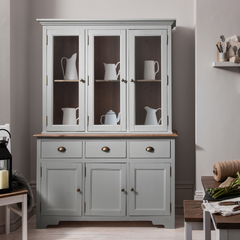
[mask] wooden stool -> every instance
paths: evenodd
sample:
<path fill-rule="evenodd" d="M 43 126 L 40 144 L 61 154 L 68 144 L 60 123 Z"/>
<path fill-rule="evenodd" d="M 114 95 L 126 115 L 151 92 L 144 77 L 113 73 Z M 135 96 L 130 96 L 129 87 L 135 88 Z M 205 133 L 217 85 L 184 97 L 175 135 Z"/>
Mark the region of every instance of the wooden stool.
<path fill-rule="evenodd" d="M 27 240 L 27 196 L 28 190 L 18 190 L 20 191 L 9 192 L 11 193 L 0 194 L 0 206 L 5 206 L 5 233 L 8 234 L 10 233 L 10 210 L 11 210 L 17 214 L 22 217 L 22 240 Z M 8 205 L 12 204 L 19 203 L 22 202 L 22 211 L 16 209 L 11 206 Z"/>
<path fill-rule="evenodd" d="M 192 240 L 192 230 L 203 230 L 203 211 L 201 207 L 201 205 L 203 202 L 204 201 L 194 200 L 184 200 L 184 218 L 185 220 L 184 225 L 185 229 L 184 230 L 184 234 L 185 240 Z"/>

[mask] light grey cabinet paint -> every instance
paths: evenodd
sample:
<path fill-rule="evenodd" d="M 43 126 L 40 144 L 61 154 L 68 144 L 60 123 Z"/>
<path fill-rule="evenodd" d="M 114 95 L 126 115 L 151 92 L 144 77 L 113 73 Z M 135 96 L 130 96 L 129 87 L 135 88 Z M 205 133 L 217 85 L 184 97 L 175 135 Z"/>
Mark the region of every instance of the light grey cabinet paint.
<path fill-rule="evenodd" d="M 89 138 L 74 137 L 74 142 L 71 137 L 59 137 L 54 139 L 47 137 L 38 137 L 37 142 L 37 228 L 44 228 L 48 225 L 53 224 L 58 224 L 59 221 L 130 221 L 151 221 L 157 225 L 163 225 L 167 228 L 175 228 L 175 222 L 175 138 L 142 139 L 128 138 L 121 139 L 107 138 L 103 141 L 102 138 Z M 65 152 L 67 152 L 73 142 L 80 148 L 84 146 L 83 151 L 79 151 L 77 156 L 77 149 L 74 153 L 74 157 L 64 157 Z M 88 153 L 91 149 L 96 152 L 100 151 L 104 147 L 108 147 L 110 150 L 104 153 L 106 158 L 101 157 L 97 158 L 94 154 L 92 158 Z M 119 157 L 114 155 L 111 150 L 117 148 L 117 145 L 125 153 Z M 67 151 L 58 153 L 63 157 L 51 153 L 60 147 L 64 147 Z M 144 159 L 132 153 L 144 152 Z M 154 150 L 149 152 L 145 149 L 151 146 Z M 87 150 L 86 146 L 93 144 L 91 148 Z M 49 150 L 52 141 L 54 147 Z M 158 149 L 163 149 L 162 156 Z M 50 151 L 48 155 L 46 151 Z"/>
<path fill-rule="evenodd" d="M 82 189 L 83 186 L 82 181 L 82 163 L 64 163 L 54 162 L 48 161 L 50 162 L 43 162 L 41 165 L 41 175 L 42 173 L 41 182 L 41 194 L 42 198 L 41 205 L 41 215 L 72 215 L 81 216 Z"/>
<path fill-rule="evenodd" d="M 146 163 L 130 163 L 130 186 L 129 199 L 130 197 L 129 215 L 170 215 L 170 210 L 169 206 L 170 198 L 170 163 L 155 163 L 150 162 Z"/>
<path fill-rule="evenodd" d="M 175 138 L 178 134 L 172 131 L 172 86 L 171 59 L 172 31 L 176 23 L 176 19 L 77 20 L 41 19 L 39 21 L 43 27 L 43 45 L 42 84 L 43 88 L 42 133 L 37 135 L 37 144 L 37 228 L 44 228 L 48 225 L 57 224 L 61 221 L 151 221 L 156 225 L 163 225 L 167 228 L 175 228 Z M 160 71 L 155 74 L 155 78 L 145 76 L 144 65 L 147 60 L 159 62 Z M 121 62 L 116 70 L 120 74 L 116 80 L 114 76 L 105 79 L 105 63 L 117 66 L 117 62 Z M 78 76 L 73 77 L 62 72 L 62 68 L 67 70 L 67 64 L 70 69 L 76 68 Z M 146 121 L 146 106 L 151 109 L 150 118 Z M 113 120 L 109 114 L 113 111 L 119 116 Z M 70 59 L 76 53 L 76 63 L 66 59 Z M 107 124 L 106 117 L 111 118 L 111 124 Z M 62 59 L 66 60 L 61 68 Z"/>
<path fill-rule="evenodd" d="M 127 178 L 126 171 L 126 164 L 108 163 L 109 164 L 99 163 L 86 163 L 86 187 L 85 191 L 86 201 L 86 215 L 99 216 L 126 216 L 126 184 Z"/>
<path fill-rule="evenodd" d="M 49 132 L 137 132 L 142 133 L 155 132 L 172 134 L 172 66 L 171 61 L 172 49 L 172 30 L 176 24 L 176 19 L 100 20 L 83 20 L 37 19 L 43 27 L 43 69 L 42 73 L 43 85 L 43 105 L 42 124 L 44 133 Z M 120 63 L 118 71 L 119 75 L 117 79 L 104 79 L 104 64 L 116 64 Z M 158 62 L 159 69 L 152 69 L 156 73 L 153 78 L 145 79 L 144 61 Z M 117 124 L 105 124 L 105 120 L 101 121 L 111 109 L 117 114 Z M 77 79 L 72 79 L 64 73 L 69 69 L 76 69 L 77 73 Z M 76 120 L 67 123 L 62 119 L 74 119 L 75 113 L 66 115 L 67 109 L 76 109 Z M 153 121 L 145 123 L 146 107 L 150 107 L 148 113 Z M 76 62 L 70 61 L 72 54 L 76 54 Z M 154 111 L 159 109 L 156 117 Z"/>

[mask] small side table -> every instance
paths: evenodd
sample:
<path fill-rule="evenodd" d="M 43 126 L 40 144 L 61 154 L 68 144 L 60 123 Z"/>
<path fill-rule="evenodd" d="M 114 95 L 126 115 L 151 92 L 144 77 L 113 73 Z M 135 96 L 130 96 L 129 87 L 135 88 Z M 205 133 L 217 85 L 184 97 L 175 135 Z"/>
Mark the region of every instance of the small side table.
<path fill-rule="evenodd" d="M 22 240 L 27 240 L 27 196 L 28 190 L 20 190 L 18 191 L 14 191 L 9 193 L 1 194 L 0 195 L 0 206 L 5 206 L 5 232 L 7 236 L 10 232 L 10 210 L 11 210 L 17 214 L 22 217 Z M 18 210 L 9 205 L 22 202 L 22 210 Z"/>

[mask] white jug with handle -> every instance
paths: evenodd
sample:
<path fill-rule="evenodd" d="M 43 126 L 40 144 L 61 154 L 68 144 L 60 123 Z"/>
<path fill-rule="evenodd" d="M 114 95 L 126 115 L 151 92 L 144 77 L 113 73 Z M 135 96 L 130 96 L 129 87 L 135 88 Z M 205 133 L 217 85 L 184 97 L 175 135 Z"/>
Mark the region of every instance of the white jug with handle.
<path fill-rule="evenodd" d="M 116 115 L 114 111 L 110 110 L 105 114 L 107 115 L 102 115 L 100 119 L 100 122 L 103 126 L 102 117 L 105 117 L 104 125 L 117 125 L 117 124 L 120 120 L 121 113 L 119 111 L 118 118 Z"/>
<path fill-rule="evenodd" d="M 76 125 L 77 123 L 77 121 L 79 118 L 76 119 L 76 111 L 80 108 L 62 108 L 63 114 L 63 119 L 62 124 L 65 125 Z"/>
<path fill-rule="evenodd" d="M 147 112 L 144 125 L 159 125 L 160 122 L 162 118 L 161 117 L 158 122 L 157 118 L 156 113 L 158 110 L 161 110 L 161 108 L 155 109 L 153 109 L 147 106 L 144 107 L 144 108 Z"/>
<path fill-rule="evenodd" d="M 103 63 L 104 65 L 105 72 L 104 76 L 104 80 L 117 80 L 117 79 L 120 74 L 120 70 L 119 69 L 118 74 L 116 74 L 116 70 L 119 63 L 120 65 L 120 62 L 116 63 L 118 64 L 111 64 Z"/>
<path fill-rule="evenodd" d="M 144 79 L 147 80 L 155 80 L 156 75 L 159 71 L 159 63 L 156 61 L 151 60 L 148 60 L 144 61 Z M 157 70 L 155 72 L 155 65 L 157 66 Z"/>
<path fill-rule="evenodd" d="M 77 53 L 75 53 L 70 57 L 72 58 L 68 59 L 65 57 L 61 58 L 61 63 L 62 71 L 64 79 L 65 80 L 77 80 L 78 78 L 78 76 L 76 66 Z M 66 69 L 64 72 L 63 64 L 63 60 L 65 59 L 66 61 Z"/>

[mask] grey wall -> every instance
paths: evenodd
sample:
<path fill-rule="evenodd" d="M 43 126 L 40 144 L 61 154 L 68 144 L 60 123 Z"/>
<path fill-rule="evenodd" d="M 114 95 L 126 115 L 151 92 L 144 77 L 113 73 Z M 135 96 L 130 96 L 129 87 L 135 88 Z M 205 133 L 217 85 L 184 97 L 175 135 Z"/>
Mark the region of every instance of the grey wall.
<path fill-rule="evenodd" d="M 0 95 L 0 124 L 10 123 L 10 1 L 0 1 L 0 30 L 1 34 L 0 43 Z"/>
<path fill-rule="evenodd" d="M 217 52 L 215 44 L 219 41 L 220 35 L 224 34 L 226 38 L 235 35 L 240 35 L 239 24 L 239 10 L 240 4 L 239 0 L 210 0 L 197 0 L 196 9 L 196 185 L 197 191 L 201 191 L 201 184 L 200 180 L 201 176 L 206 175 L 212 176 L 213 163 L 217 161 L 222 161 L 240 159 L 240 150 L 239 146 L 240 140 L 240 113 L 239 109 L 240 97 L 240 68 L 212 68 L 212 62 L 217 60 Z"/>
<path fill-rule="evenodd" d="M 10 123 L 11 139 L 11 151 L 13 159 L 13 169 L 19 170 L 26 178 L 30 180 L 30 127 L 30 109 L 29 104 L 30 100 L 29 77 L 29 25 L 29 0 L 5 0 L 0 2 L 0 26 L 1 30 L 0 45 L 0 70 L 1 74 L 0 81 L 0 125 L 7 123 Z M 3 206 L 0 209 L 0 232 L 3 227 L 4 221 Z M 16 215 L 12 215 L 11 222 L 16 222 Z"/>
<path fill-rule="evenodd" d="M 10 114 L 11 116 L 10 127 L 12 135 L 12 146 L 13 164 L 13 168 L 19 170 L 26 178 L 30 180 L 30 158 L 29 160 L 30 152 L 29 146 L 30 141 L 29 137 L 30 131 L 29 127 L 30 123 L 30 109 L 29 66 L 30 59 L 29 38 L 29 0 L 11 0 L 10 3 L 10 64 L 10 104 Z"/>

